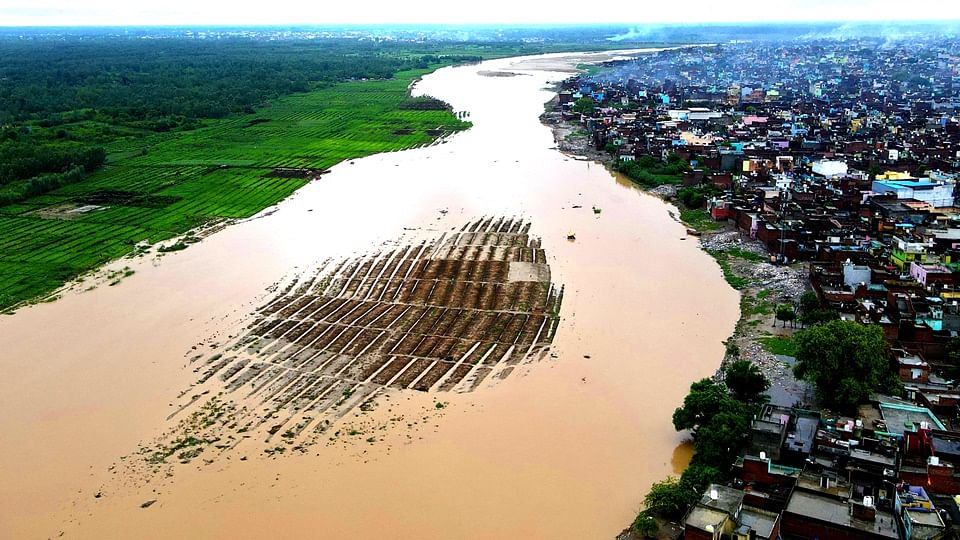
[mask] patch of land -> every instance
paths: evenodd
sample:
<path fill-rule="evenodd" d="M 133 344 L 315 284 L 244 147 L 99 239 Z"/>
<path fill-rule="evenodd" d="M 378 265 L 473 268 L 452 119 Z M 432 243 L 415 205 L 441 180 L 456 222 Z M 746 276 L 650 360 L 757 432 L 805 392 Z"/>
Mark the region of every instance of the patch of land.
<path fill-rule="evenodd" d="M 504 71 L 478 71 L 478 76 L 491 77 L 510 77 L 525 76 L 529 76 L 529 74 L 518 73 L 514 72 Z"/>
<path fill-rule="evenodd" d="M 162 461 L 174 456 L 187 462 L 212 445 L 224 452 L 248 438 L 263 437 L 268 451 L 311 444 L 355 408 L 371 408 L 378 397 L 387 390 L 414 390 L 424 392 L 471 392 L 484 382 L 505 379 L 522 362 L 545 356 L 559 321 L 562 290 L 550 282 L 550 268 L 539 240 L 529 235 L 530 224 L 514 218 L 485 218 L 466 224 L 460 230 L 415 242 L 400 242 L 387 249 L 305 273 L 257 310 L 248 326 L 228 344 L 215 348 L 210 356 L 196 355 L 191 361 L 200 376 L 195 385 L 180 395 L 182 402 L 170 418 L 187 415 L 175 429 L 140 452 L 149 460 Z M 209 417 L 215 408 L 216 418 L 198 421 L 196 416 Z"/>

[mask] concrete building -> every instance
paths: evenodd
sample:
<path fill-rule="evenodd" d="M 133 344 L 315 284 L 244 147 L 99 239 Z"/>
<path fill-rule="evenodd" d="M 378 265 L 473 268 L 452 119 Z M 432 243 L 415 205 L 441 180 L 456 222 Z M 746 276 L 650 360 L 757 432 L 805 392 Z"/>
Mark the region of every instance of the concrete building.
<path fill-rule="evenodd" d="M 912 199 L 926 203 L 936 208 L 952 207 L 954 203 L 954 184 L 941 181 L 932 181 L 928 179 L 905 179 L 883 180 L 879 178 L 872 183 L 872 191 L 880 194 L 889 193 L 895 194 L 898 199 Z"/>

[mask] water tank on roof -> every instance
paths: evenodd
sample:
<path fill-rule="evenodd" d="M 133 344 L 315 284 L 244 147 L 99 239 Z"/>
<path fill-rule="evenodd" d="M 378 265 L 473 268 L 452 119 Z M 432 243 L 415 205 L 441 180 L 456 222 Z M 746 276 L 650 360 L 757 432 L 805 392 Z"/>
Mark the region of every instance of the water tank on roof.
<path fill-rule="evenodd" d="M 863 505 L 866 507 L 872 507 L 873 505 L 873 497 L 871 496 L 865 496 L 863 499 Z"/>
<path fill-rule="evenodd" d="M 719 498 L 719 493 L 717 489 L 711 489 L 709 494 L 712 501 L 717 501 Z"/>
<path fill-rule="evenodd" d="M 759 456 L 762 461 L 766 461 L 767 457 L 766 452 L 762 451 L 761 451 Z"/>

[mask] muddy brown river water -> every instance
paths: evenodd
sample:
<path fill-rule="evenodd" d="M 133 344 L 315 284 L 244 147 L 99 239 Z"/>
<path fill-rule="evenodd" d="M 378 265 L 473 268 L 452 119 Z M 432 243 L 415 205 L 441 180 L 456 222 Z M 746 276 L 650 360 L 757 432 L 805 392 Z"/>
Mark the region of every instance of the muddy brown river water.
<path fill-rule="evenodd" d="M 60 300 L 27 308 L 0 320 L 0 538 L 254 538 L 610 538 L 631 521 L 649 484 L 684 467 L 690 452 L 669 419 L 691 382 L 714 372 L 739 313 L 737 293 L 724 283 L 720 270 L 670 214 L 676 210 L 607 172 L 602 166 L 562 155 L 538 117 L 551 94 L 547 84 L 568 77 L 572 66 L 604 55 L 554 55 L 443 69 L 425 77 L 415 88 L 467 112 L 475 127 L 438 145 L 343 163 L 264 215 L 229 227 L 180 253 L 115 263 L 137 271 L 117 286 L 64 294 Z M 553 283 L 565 287 L 560 319 L 548 356 L 518 365 L 511 376 L 467 393 L 384 390 L 370 412 L 353 411 L 340 421 L 358 434 L 323 439 L 300 452 L 269 455 L 254 437 L 209 460 L 199 459 L 152 474 L 137 474 L 138 448 L 170 429 L 179 394 L 198 379 L 187 359 L 227 341 L 270 296 L 270 289 L 322 264 L 378 250 L 406 234 L 443 235 L 484 217 L 514 218 L 528 223 L 547 257 Z"/>

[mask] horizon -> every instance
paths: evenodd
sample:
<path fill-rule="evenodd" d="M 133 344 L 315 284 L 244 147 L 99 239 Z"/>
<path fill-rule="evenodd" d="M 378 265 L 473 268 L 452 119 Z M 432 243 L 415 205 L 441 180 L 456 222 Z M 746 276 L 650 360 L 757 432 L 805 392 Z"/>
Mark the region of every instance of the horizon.
<path fill-rule="evenodd" d="M 786 0 L 774 7 L 761 0 L 745 0 L 734 10 L 716 10 L 710 0 L 691 0 L 680 13 L 668 5 L 638 5 L 623 1 L 613 3 L 600 14 L 585 12 L 580 4 L 569 0 L 529 3 L 518 6 L 508 0 L 489 0 L 481 11 L 463 9 L 452 11 L 440 0 L 417 0 L 401 4 L 378 0 L 368 0 L 361 4 L 326 6 L 295 0 L 276 0 L 268 12 L 260 5 L 228 3 L 224 0 L 216 0 L 197 5 L 186 0 L 169 0 L 161 5 L 111 0 L 89 0 L 80 7 L 73 6 L 68 0 L 13 0 L 12 5 L 0 6 L 0 28 L 153 27 L 270 27 L 283 26 L 306 27 L 357 26 L 603 26 L 608 25 L 631 26 L 734 24 L 880 24 L 960 23 L 960 5 L 944 5 L 936 0 L 916 0 L 906 13 L 901 3 L 893 0 L 849 0 L 841 2 L 826 0 Z"/>
<path fill-rule="evenodd" d="M 656 23 L 652 22 L 621 21 L 574 23 L 567 22 L 549 23 L 527 23 L 519 22 L 497 23 L 445 23 L 427 22 L 379 23 L 375 22 L 359 23 L 199 23 L 139 24 L 87 24 L 11 25 L 0 22 L 0 28 L 47 29 L 53 28 L 68 29 L 80 28 L 93 29 L 101 28 L 108 29 L 182 29 L 205 28 L 244 29 L 318 29 L 341 28 L 398 28 L 407 29 L 430 28 L 484 29 L 499 28 L 522 29 L 568 29 L 587 28 L 601 29 L 630 27 L 637 28 L 672 28 L 726 26 L 869 26 L 873 25 L 942 26 L 960 25 L 960 17 L 953 19 L 879 20 L 755 20 L 733 21 L 675 22 Z"/>

